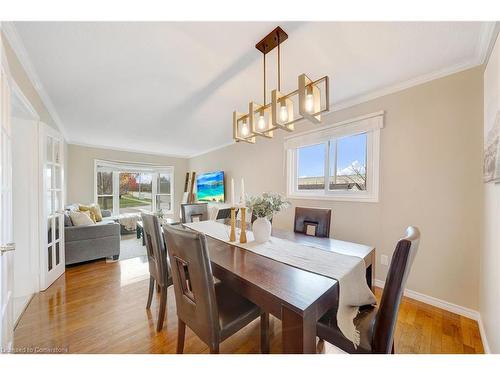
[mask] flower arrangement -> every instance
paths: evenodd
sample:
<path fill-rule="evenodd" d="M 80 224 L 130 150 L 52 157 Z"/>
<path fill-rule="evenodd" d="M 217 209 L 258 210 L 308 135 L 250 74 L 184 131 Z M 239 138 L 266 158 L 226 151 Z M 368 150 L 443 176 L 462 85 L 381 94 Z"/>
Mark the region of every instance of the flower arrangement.
<path fill-rule="evenodd" d="M 247 206 L 257 218 L 263 218 L 272 219 L 273 214 L 279 212 L 284 209 L 290 206 L 290 202 L 287 201 L 281 194 L 277 193 L 264 193 L 259 196 L 252 196 L 247 199 Z"/>

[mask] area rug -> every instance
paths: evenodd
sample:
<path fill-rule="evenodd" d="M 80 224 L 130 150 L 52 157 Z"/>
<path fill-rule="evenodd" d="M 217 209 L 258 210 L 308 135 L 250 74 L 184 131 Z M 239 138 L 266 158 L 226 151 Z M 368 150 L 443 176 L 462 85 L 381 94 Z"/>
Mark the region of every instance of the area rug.
<path fill-rule="evenodd" d="M 146 256 L 147 254 L 145 246 L 142 246 L 142 240 L 137 238 L 136 234 L 132 234 L 128 235 L 122 235 L 120 243 L 120 252 L 119 261 L 123 260 L 137 257 Z"/>

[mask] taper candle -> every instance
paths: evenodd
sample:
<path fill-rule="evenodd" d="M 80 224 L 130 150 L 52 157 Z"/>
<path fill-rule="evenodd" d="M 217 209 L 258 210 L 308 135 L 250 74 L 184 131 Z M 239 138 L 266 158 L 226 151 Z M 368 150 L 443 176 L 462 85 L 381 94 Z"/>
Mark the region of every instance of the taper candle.
<path fill-rule="evenodd" d="M 247 206 L 246 205 L 245 190 L 244 182 L 244 179 L 242 177 L 241 182 L 241 202 L 243 207 Z"/>
<path fill-rule="evenodd" d="M 235 207 L 235 201 L 234 184 L 234 180 L 235 179 L 231 178 L 231 193 L 230 191 L 231 197 L 231 207 Z"/>

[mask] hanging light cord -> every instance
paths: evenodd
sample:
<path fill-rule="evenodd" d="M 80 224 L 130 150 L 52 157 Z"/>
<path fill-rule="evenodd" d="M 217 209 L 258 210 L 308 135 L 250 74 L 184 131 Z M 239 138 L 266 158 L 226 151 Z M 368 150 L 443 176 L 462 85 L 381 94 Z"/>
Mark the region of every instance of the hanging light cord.
<path fill-rule="evenodd" d="M 278 31 L 277 33 L 278 51 L 277 50 L 278 54 L 278 91 L 281 91 L 280 84 L 280 36 Z"/>
<path fill-rule="evenodd" d="M 263 105 L 266 105 L 266 53 L 264 53 L 263 56 L 263 76 L 264 80 L 263 89 Z"/>

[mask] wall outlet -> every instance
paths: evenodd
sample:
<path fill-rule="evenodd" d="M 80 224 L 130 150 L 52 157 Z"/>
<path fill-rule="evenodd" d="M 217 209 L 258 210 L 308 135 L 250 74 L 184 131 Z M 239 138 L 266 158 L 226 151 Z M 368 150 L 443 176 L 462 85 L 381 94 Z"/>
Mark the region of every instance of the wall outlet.
<path fill-rule="evenodd" d="M 381 255 L 381 256 L 380 260 L 382 265 L 388 266 L 388 256 L 386 255 Z"/>

